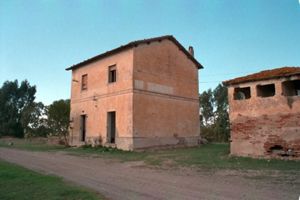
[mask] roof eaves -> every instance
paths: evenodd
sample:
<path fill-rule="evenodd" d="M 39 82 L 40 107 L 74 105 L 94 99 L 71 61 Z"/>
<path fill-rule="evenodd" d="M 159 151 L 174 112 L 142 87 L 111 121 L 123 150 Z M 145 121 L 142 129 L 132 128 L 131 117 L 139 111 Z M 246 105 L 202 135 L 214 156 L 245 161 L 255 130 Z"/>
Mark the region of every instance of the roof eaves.
<path fill-rule="evenodd" d="M 251 78 L 249 77 L 248 79 L 246 78 L 247 76 L 240 77 L 229 80 L 223 81 L 222 83 L 226 86 L 230 86 L 245 83 L 260 81 L 274 79 L 276 79 L 284 77 L 289 77 L 297 75 L 300 75 L 300 71 L 295 71 L 297 72 L 293 72 L 284 74 L 279 74 L 271 76 L 262 77 L 258 78 Z M 255 75 L 260 73 L 262 72 L 259 72 L 257 73 L 248 75 L 248 76 Z M 271 71 L 273 70 L 269 70 L 267 71 Z M 278 69 L 280 69 L 279 67 Z M 276 70 L 275 68 L 274 70 Z M 263 72 L 265 71 L 261 71 Z M 240 79 L 242 80 L 239 80 Z"/>
<path fill-rule="evenodd" d="M 175 37 L 171 36 L 170 35 L 169 39 L 174 42 L 183 53 L 196 65 L 198 69 L 203 69 L 203 67 L 188 51 L 177 41 Z"/>
<path fill-rule="evenodd" d="M 174 42 L 183 53 L 195 64 L 198 69 L 202 69 L 203 67 L 184 47 L 171 35 L 167 35 L 163 36 L 152 38 L 134 41 L 111 50 L 93 57 L 83 61 L 77 64 L 71 66 L 65 69 L 66 70 L 72 70 L 80 67 L 84 65 L 88 64 L 97 60 L 105 57 L 119 52 L 136 46 L 140 44 L 149 43 L 153 42 L 154 41 L 160 41 L 166 39 L 168 39 Z"/>

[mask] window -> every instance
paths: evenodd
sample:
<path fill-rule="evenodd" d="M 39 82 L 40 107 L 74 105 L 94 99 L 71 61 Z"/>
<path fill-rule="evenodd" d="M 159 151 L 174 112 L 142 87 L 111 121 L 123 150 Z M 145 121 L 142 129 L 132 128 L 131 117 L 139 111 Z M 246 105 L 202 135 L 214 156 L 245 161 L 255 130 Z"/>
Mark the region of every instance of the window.
<path fill-rule="evenodd" d="M 294 80 L 292 81 L 288 81 L 282 82 L 282 94 L 285 96 L 300 96 L 300 80 Z"/>
<path fill-rule="evenodd" d="M 81 86 L 81 90 L 87 90 L 88 76 L 89 75 L 85 74 L 83 76 L 82 74 Z"/>
<path fill-rule="evenodd" d="M 251 97 L 251 92 L 250 87 L 245 87 L 241 88 L 234 88 L 234 100 L 239 100 L 250 99 Z"/>
<path fill-rule="evenodd" d="M 116 77 L 117 79 L 116 74 L 117 76 L 116 71 L 116 65 L 112 65 L 114 66 L 110 66 L 109 69 L 109 73 L 108 82 L 111 83 L 116 82 Z"/>
<path fill-rule="evenodd" d="M 269 84 L 265 85 L 257 85 L 257 96 L 260 97 L 270 97 L 275 95 L 275 85 L 273 84 Z"/>

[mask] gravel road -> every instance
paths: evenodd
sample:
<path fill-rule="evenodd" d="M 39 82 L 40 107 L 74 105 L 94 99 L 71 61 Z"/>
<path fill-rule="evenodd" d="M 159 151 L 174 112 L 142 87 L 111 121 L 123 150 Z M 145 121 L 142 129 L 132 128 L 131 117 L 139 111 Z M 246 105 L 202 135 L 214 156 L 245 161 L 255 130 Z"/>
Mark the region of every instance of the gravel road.
<path fill-rule="evenodd" d="M 289 200 L 298 199 L 300 194 L 300 177 L 299 173 L 287 176 L 282 175 L 274 176 L 261 176 L 245 174 L 237 171 L 225 171 L 223 170 L 212 172 L 200 170 L 184 169 L 158 169 L 146 167 L 140 162 L 126 162 L 122 163 L 117 161 L 100 158 L 87 157 L 70 155 L 63 152 L 33 152 L 4 148 L 0 148 L 0 159 L 8 161 L 45 174 L 52 174 L 62 177 L 66 180 L 92 189 L 102 194 L 109 199 L 116 200 L 132 200 L 139 199 L 143 200 L 176 199 L 181 200 L 198 199 L 220 199 L 224 200 L 241 199 L 257 199 L 264 200 L 285 199 Z"/>

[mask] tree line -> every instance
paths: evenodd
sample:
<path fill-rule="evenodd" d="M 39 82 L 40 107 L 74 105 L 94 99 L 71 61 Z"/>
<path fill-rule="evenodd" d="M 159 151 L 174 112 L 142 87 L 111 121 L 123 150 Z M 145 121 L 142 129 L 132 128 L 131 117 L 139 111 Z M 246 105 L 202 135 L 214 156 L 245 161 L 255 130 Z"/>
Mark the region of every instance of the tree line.
<path fill-rule="evenodd" d="M 228 103 L 228 97 L 227 90 L 226 86 L 220 84 L 214 89 L 209 89 L 200 94 L 199 100 L 200 102 L 200 110 L 201 132 L 201 136 L 211 142 L 228 142 L 230 134 L 229 123 L 229 117 L 228 112 L 229 108 Z"/>
<path fill-rule="evenodd" d="M 46 106 L 41 102 L 35 102 L 36 86 L 32 85 L 26 80 L 25 80 L 20 83 L 16 80 L 14 81 L 5 81 L 0 89 L 0 136 L 7 136 L 23 138 L 26 137 L 38 136 L 45 137 L 51 135 L 62 137 L 67 145 L 67 137 L 69 121 L 70 105 L 70 100 L 62 100 L 54 101 L 50 106 Z"/>

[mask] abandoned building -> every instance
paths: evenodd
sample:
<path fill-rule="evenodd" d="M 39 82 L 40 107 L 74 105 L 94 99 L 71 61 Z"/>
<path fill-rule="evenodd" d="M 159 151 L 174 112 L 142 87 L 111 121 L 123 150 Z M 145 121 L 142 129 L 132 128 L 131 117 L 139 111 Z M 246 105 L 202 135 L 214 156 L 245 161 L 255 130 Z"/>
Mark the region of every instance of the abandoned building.
<path fill-rule="evenodd" d="M 69 138 L 70 144 L 76 146 L 86 144 L 110 146 L 125 150 L 131 150 L 155 147 L 180 146 L 193 146 L 198 144 L 200 136 L 198 90 L 198 70 L 204 67 L 194 58 L 192 46 L 187 50 L 171 35 L 131 42 L 125 45 L 81 62 L 66 69 L 72 70 L 70 127 Z"/>
<path fill-rule="evenodd" d="M 271 70 L 268 70 L 223 82 L 228 88 L 229 112 L 231 131 L 231 154 L 241 156 L 255 156 L 260 157 L 279 156 L 300 157 L 300 67 L 284 67 Z"/>

